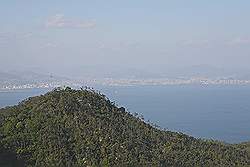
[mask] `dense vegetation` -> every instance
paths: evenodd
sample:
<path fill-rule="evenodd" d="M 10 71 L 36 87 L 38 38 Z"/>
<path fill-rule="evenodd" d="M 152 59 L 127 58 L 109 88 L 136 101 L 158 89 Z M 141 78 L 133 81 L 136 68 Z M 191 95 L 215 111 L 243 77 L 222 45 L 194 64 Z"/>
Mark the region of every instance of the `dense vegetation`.
<path fill-rule="evenodd" d="M 119 108 L 112 102 L 103 95 L 94 91 L 85 89 L 75 90 L 68 88 L 63 89 L 57 89 L 44 95 L 27 99 L 16 106 L 4 108 L 0 110 L 0 166 L 36 166 L 143 166 L 220 166 L 246 166 L 250 164 L 246 145 L 230 145 L 212 141 L 206 141 L 198 139 L 179 133 L 164 131 L 154 127 L 129 113 L 123 108 Z"/>

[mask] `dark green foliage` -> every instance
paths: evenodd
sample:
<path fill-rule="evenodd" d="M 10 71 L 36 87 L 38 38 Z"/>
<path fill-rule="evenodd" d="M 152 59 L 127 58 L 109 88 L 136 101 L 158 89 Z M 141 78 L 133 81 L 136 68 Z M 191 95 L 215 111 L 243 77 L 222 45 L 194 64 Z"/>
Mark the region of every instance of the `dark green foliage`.
<path fill-rule="evenodd" d="M 245 142 L 243 143 L 242 143 L 235 145 L 239 148 L 248 152 L 250 158 L 250 142 Z"/>
<path fill-rule="evenodd" d="M 17 153 L 12 152 L 9 150 L 5 148 L 1 145 L 0 146 L 0 166 L 3 167 L 23 167 L 24 165 L 24 161 L 21 160 L 23 159 L 17 159 L 16 154 Z"/>
<path fill-rule="evenodd" d="M 21 165 L 21 160 L 25 161 L 25 166 L 132 166 L 218 166 L 245 166 L 249 165 L 249 157 L 246 151 L 242 148 L 212 141 L 205 141 L 188 136 L 183 134 L 160 130 L 146 123 L 139 118 L 135 117 L 124 110 L 124 108 L 118 108 L 104 96 L 91 90 L 75 90 L 67 88 L 65 89 L 57 89 L 42 96 L 29 98 L 18 105 L 0 110 L 0 135 L 1 149 L 7 149 L 11 151 L 11 158 L 16 159 Z M 7 157 L 0 153 L 1 158 Z"/>

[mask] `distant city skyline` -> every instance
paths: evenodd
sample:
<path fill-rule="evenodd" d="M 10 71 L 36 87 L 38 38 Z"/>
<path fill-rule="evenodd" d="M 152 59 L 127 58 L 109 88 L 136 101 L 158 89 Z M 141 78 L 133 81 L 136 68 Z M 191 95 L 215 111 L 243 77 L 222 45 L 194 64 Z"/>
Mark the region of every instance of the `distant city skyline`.
<path fill-rule="evenodd" d="M 81 0 L 71 1 L 62 0 L 48 1 L 35 1 L 29 0 L 25 1 L 11 0 L 1 2 L 0 9 L 0 71 L 28 70 L 45 73 L 50 73 L 67 77 L 71 76 L 78 77 L 86 75 L 108 75 L 113 72 L 119 75 L 143 75 L 143 72 L 158 75 L 175 75 L 176 71 L 186 69 L 195 70 L 197 66 L 204 66 L 203 69 L 216 69 L 213 73 L 237 74 L 248 75 L 250 58 L 250 24 L 249 20 L 250 12 L 250 1 L 242 0 L 201 1 L 193 0 L 185 1 L 175 0 L 144 1 L 140 0 L 114 1 Z"/>

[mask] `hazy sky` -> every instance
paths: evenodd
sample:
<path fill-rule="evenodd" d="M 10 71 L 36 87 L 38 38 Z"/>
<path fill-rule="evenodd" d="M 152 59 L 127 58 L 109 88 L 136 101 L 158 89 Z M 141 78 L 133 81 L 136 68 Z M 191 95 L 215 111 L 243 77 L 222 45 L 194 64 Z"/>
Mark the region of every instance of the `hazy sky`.
<path fill-rule="evenodd" d="M 244 0 L 140 0 L 76 0 L 72 1 L 66 0 L 44 0 L 40 1 L 34 0 L 6 0 L 0 2 L 0 69 L 14 70 L 25 69 L 39 69 L 47 71 L 65 73 L 87 67 L 105 66 L 125 68 L 149 69 L 150 68 L 158 70 L 161 68 L 190 66 L 202 64 L 225 68 L 248 68 L 250 60 L 250 0 Z"/>

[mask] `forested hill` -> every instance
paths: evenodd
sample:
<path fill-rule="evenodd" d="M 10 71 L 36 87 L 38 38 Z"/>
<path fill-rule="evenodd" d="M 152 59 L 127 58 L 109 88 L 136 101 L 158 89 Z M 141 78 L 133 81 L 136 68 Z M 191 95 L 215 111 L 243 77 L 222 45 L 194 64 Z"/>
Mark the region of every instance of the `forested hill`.
<path fill-rule="evenodd" d="M 246 166 L 250 164 L 246 146 L 230 145 L 217 142 L 200 140 L 183 134 L 160 130 L 148 124 L 117 106 L 103 95 L 92 90 L 74 90 L 70 88 L 56 89 L 44 95 L 27 99 L 16 106 L 0 109 L 0 166 L 33 166 L 56 166 L 60 167 L 67 166 L 171 166 L 185 167 L 202 166 Z"/>

